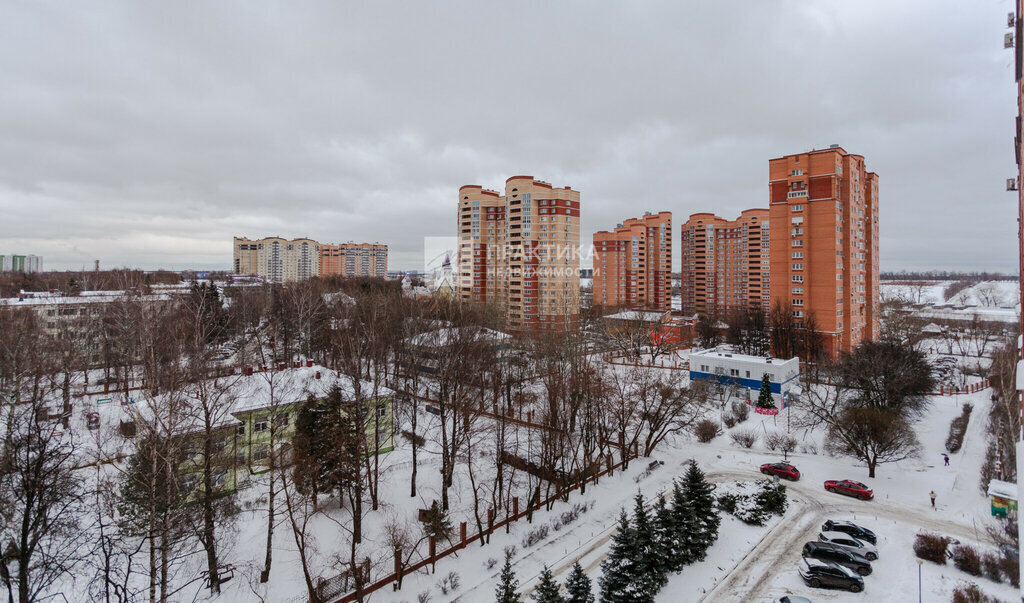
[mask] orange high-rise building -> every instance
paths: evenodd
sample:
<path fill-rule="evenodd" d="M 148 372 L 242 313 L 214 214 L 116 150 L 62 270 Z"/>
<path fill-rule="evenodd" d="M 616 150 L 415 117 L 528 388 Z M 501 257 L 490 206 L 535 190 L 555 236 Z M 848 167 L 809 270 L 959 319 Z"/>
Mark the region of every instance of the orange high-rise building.
<path fill-rule="evenodd" d="M 735 221 L 729 221 L 710 213 L 695 213 L 680 227 L 681 237 L 682 280 L 681 286 L 682 310 L 685 314 L 700 314 L 715 315 L 725 319 L 733 311 L 752 308 L 768 312 L 770 289 L 769 266 L 769 211 L 765 209 L 747 209 Z"/>
<path fill-rule="evenodd" d="M 569 187 L 555 188 L 530 176 L 513 176 L 506 181 L 504 196 L 475 185 L 460 187 L 458 209 L 459 239 L 458 258 L 460 299 L 495 304 L 503 311 L 509 329 L 518 331 L 540 329 L 563 330 L 578 325 L 580 280 L 580 195 Z"/>
<path fill-rule="evenodd" d="M 671 310 L 672 223 L 672 213 L 667 211 L 656 214 L 647 213 L 641 218 L 628 219 L 613 231 L 599 231 L 593 235 L 594 253 L 593 300 L 594 306 L 657 310 Z"/>
<path fill-rule="evenodd" d="M 386 244 L 372 243 L 342 243 L 337 245 L 325 244 L 320 244 L 320 276 L 338 275 L 344 277 L 368 277 L 385 278 L 387 274 L 387 266 L 388 248 Z"/>
<path fill-rule="evenodd" d="M 779 303 L 800 322 L 813 315 L 818 330 L 824 334 L 826 349 L 833 355 L 852 348 L 862 341 L 876 338 L 879 331 L 878 319 L 879 283 L 878 260 L 878 176 L 865 169 L 864 158 L 834 145 L 830 148 L 770 159 L 770 196 L 772 304 Z"/>

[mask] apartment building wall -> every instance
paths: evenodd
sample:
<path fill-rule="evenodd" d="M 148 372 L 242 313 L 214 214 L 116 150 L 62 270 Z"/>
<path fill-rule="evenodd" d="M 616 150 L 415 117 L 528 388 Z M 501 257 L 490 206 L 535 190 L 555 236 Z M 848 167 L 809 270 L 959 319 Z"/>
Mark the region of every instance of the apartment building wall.
<path fill-rule="evenodd" d="M 275 237 L 253 240 L 245 238 L 235 237 L 233 242 L 234 250 L 233 270 L 237 274 L 254 274 L 273 282 L 292 282 L 320 275 L 320 244 L 313 240 L 302 238 L 291 240 Z"/>
<path fill-rule="evenodd" d="M 503 197 L 474 185 L 460 187 L 458 208 L 459 244 L 458 256 L 460 297 L 465 300 L 494 303 L 502 310 L 510 330 L 564 330 L 578 324 L 579 311 L 580 209 L 580 194 L 569 187 L 558 188 L 529 176 L 513 176 L 507 180 Z"/>
<path fill-rule="evenodd" d="M 735 220 L 729 221 L 710 213 L 694 213 L 680 228 L 682 278 L 681 283 L 682 309 L 684 314 L 706 314 L 724 317 L 737 310 L 753 308 L 768 312 L 771 281 L 769 270 L 769 211 L 765 209 L 747 209 Z"/>
<path fill-rule="evenodd" d="M 320 276 L 338 275 L 344 277 L 369 277 L 386 278 L 388 249 L 387 245 L 376 243 L 341 243 L 336 245 L 328 244 L 320 244 Z"/>
<path fill-rule="evenodd" d="M 798 320 L 805 320 L 812 315 L 819 331 L 823 332 L 827 350 L 833 355 L 878 336 L 879 271 L 878 266 L 878 176 L 866 170 L 863 158 L 834 145 L 829 148 L 769 160 L 770 194 L 772 304 L 779 303 Z"/>
<path fill-rule="evenodd" d="M 672 235 L 671 212 L 660 212 L 656 214 L 646 214 L 642 217 L 628 219 L 612 231 L 599 231 L 593 235 L 594 253 L 593 302 L 595 306 L 658 310 L 671 310 L 671 287 Z"/>

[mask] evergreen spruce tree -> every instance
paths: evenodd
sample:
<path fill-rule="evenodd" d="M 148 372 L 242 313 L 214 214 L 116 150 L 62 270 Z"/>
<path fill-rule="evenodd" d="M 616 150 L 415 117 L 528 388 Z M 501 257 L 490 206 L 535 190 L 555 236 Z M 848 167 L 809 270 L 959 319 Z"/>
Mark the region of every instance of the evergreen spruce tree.
<path fill-rule="evenodd" d="M 532 595 L 532 600 L 537 603 L 565 603 L 565 599 L 560 595 L 558 583 L 554 581 L 551 571 L 545 566 L 542 572 L 540 581 Z"/>
<path fill-rule="evenodd" d="M 665 574 L 678 571 L 676 568 L 677 560 L 680 556 L 682 547 L 681 535 L 676 525 L 676 519 L 663 496 L 660 496 L 655 504 L 654 517 L 655 547 Z"/>
<path fill-rule="evenodd" d="M 693 560 L 704 560 L 707 551 L 717 538 L 720 519 L 713 494 L 714 486 L 706 481 L 703 471 L 692 461 L 683 481 L 683 493 L 694 514 Z"/>
<path fill-rule="evenodd" d="M 693 562 L 695 558 L 694 549 L 694 538 L 696 534 L 696 520 L 690 504 L 681 485 L 678 481 L 674 481 L 670 509 L 672 534 L 676 541 L 673 547 L 670 562 L 670 569 L 675 572 L 679 572 L 687 565 Z"/>
<path fill-rule="evenodd" d="M 768 409 L 774 409 L 776 406 L 772 397 L 769 375 L 766 373 L 763 374 L 761 386 L 756 406 L 759 408 Z"/>
<path fill-rule="evenodd" d="M 599 581 L 601 603 L 632 603 L 639 600 L 634 578 L 638 569 L 635 557 L 635 532 L 624 510 L 620 514 L 619 525 L 612 539 L 608 555 L 602 565 L 602 575 Z"/>
<path fill-rule="evenodd" d="M 592 591 L 592 584 L 590 579 L 584 572 L 578 561 L 573 567 L 566 581 L 565 589 L 566 591 L 565 603 L 595 603 L 595 598 Z"/>
<path fill-rule="evenodd" d="M 657 544 L 656 527 L 645 507 L 644 498 L 640 492 L 635 496 L 634 519 L 635 545 L 634 559 L 637 563 L 638 570 L 635 577 L 638 591 L 642 600 L 653 600 L 658 591 L 667 583 L 666 564 Z"/>
<path fill-rule="evenodd" d="M 500 582 L 496 589 L 496 603 L 519 603 L 520 599 L 520 595 L 517 591 L 518 585 L 518 581 L 512 568 L 511 559 L 511 553 L 506 552 L 504 565 L 501 572 Z"/>

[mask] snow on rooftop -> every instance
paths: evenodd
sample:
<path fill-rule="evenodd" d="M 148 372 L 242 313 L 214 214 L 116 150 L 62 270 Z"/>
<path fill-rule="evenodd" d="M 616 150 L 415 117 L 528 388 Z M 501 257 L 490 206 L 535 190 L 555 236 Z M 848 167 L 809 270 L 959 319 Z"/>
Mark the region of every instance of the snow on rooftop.
<path fill-rule="evenodd" d="M 443 347 L 464 341 L 483 341 L 498 342 L 511 339 L 511 335 L 490 329 L 479 327 L 462 327 L 460 328 L 447 328 L 430 331 L 411 337 L 406 340 L 410 345 L 428 347 Z"/>
<path fill-rule="evenodd" d="M 989 482 L 988 492 L 989 496 L 994 496 L 1017 501 L 1018 496 L 1018 489 L 1017 484 L 993 479 Z"/>
<path fill-rule="evenodd" d="M 630 310 L 632 311 L 625 311 L 614 314 L 604 316 L 605 319 L 651 322 L 660 322 L 665 316 L 666 312 L 642 311 Z"/>

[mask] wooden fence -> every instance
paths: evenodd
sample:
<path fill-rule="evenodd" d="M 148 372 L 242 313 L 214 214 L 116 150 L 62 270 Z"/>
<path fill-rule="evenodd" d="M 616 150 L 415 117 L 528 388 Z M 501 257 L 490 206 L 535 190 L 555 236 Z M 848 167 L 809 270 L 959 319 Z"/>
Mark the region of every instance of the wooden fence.
<path fill-rule="evenodd" d="M 520 510 L 519 497 L 512 497 L 512 513 L 505 519 L 496 521 L 494 509 L 488 509 L 487 527 L 472 536 L 468 535 L 467 522 L 460 522 L 459 540 L 447 549 L 438 552 L 436 540 L 432 536 L 428 542 L 428 555 L 416 563 L 406 566 L 402 564 L 402 549 L 394 551 L 395 569 L 393 573 L 367 585 L 361 591 L 351 592 L 336 600 L 335 603 L 350 603 L 368 595 L 394 583 L 394 590 L 399 590 L 398 581 L 404 576 L 415 572 L 428 566 L 436 566 L 437 561 L 469 546 L 478 541 L 486 543 L 486 538 L 494 532 L 527 516 L 531 511 L 548 506 L 561 499 L 567 498 L 570 493 L 588 483 L 595 482 L 601 477 L 611 474 L 622 466 L 623 460 L 615 463 L 609 462 L 607 468 L 582 480 L 578 480 L 571 486 L 555 493 L 545 499 L 541 499 L 539 490 L 526 509 Z M 336 588 L 339 581 L 346 582 L 343 574 L 323 581 L 324 590 L 322 600 L 328 600 L 334 597 L 328 589 Z M 636 447 L 626 460 L 637 459 Z"/>

